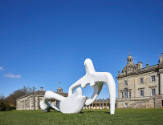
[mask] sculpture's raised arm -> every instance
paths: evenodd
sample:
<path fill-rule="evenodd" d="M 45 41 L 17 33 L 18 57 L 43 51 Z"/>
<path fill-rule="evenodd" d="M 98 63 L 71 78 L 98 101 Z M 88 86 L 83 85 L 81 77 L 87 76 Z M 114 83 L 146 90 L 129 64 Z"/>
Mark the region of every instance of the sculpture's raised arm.
<path fill-rule="evenodd" d="M 69 87 L 68 95 L 72 95 L 73 90 L 78 87 L 83 85 L 81 84 L 84 83 L 87 81 L 85 76 L 84 76 L 81 78 Z"/>

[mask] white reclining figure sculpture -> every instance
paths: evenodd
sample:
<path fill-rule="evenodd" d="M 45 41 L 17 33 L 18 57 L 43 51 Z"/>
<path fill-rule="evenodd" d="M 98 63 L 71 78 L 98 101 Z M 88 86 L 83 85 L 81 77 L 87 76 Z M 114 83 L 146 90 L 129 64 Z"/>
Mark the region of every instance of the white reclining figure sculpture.
<path fill-rule="evenodd" d="M 94 92 L 91 98 L 92 99 L 87 99 L 85 104 L 88 105 L 89 105 L 95 101 L 99 94 L 102 88 L 104 82 L 105 83 L 106 83 L 108 87 L 110 98 L 110 114 L 114 114 L 115 113 L 115 109 L 116 93 L 115 82 L 111 74 L 107 72 L 96 72 L 93 65 L 92 61 L 90 59 L 86 59 L 84 63 L 86 71 L 86 74 L 80 79 L 76 82 L 70 86 L 68 96 L 72 95 L 72 93 L 73 89 L 74 89 L 80 86 L 83 88 L 88 84 L 94 88 Z"/>
<path fill-rule="evenodd" d="M 105 83 L 106 83 L 108 87 L 110 98 L 110 113 L 113 114 L 114 114 L 115 110 L 116 92 L 115 83 L 113 78 L 111 74 L 107 72 L 96 72 L 93 65 L 92 61 L 90 59 L 86 59 L 84 63 L 86 71 L 86 74 L 80 79 L 69 87 L 68 97 L 64 97 L 58 94 L 51 91 L 47 91 L 44 96 L 44 98 L 42 102 L 40 102 L 40 106 L 42 110 L 47 111 L 50 107 L 58 111 L 60 111 L 63 113 L 77 113 L 81 111 L 84 105 L 84 104 L 88 105 L 94 102 L 98 96 L 102 88 L 104 82 Z M 86 100 L 86 96 L 82 96 L 82 93 L 81 88 L 78 88 L 76 87 L 81 87 L 80 86 L 83 88 L 86 87 L 87 83 L 88 84 L 94 88 L 94 92 L 91 98 Z M 52 99 L 55 99 L 59 101 L 60 101 L 59 106 L 60 107 L 57 107 L 53 105 L 49 102 L 48 101 Z M 74 88 L 77 88 L 76 93 L 72 93 L 73 89 L 76 89 Z"/>

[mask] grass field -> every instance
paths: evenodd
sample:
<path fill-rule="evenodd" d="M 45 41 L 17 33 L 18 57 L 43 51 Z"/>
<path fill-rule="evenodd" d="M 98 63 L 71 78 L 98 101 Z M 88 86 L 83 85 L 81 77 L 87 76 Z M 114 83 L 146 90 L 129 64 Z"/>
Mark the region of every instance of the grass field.
<path fill-rule="evenodd" d="M 54 112 L 54 111 L 46 113 L 41 111 L 16 111 L 0 112 L 0 125 L 163 125 L 163 109 L 117 109 L 115 115 L 111 115 L 109 114 L 109 110 L 85 110 L 83 111 L 79 114 L 63 114 L 59 112 Z"/>

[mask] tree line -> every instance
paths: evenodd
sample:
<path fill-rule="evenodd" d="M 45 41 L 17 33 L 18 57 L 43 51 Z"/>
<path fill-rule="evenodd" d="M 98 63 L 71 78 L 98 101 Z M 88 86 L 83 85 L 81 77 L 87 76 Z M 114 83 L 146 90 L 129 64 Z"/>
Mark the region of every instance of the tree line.
<path fill-rule="evenodd" d="M 21 89 L 15 90 L 14 92 L 9 95 L 10 96 L 5 97 L 1 95 L 0 98 L 0 111 L 8 111 L 16 108 L 16 99 L 22 96 L 33 94 L 35 91 L 35 87 L 27 87 L 25 86 Z"/>

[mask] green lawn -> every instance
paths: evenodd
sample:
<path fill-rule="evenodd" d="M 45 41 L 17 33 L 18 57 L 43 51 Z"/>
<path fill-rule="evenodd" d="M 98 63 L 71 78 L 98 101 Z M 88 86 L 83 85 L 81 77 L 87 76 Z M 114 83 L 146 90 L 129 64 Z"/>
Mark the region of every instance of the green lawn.
<path fill-rule="evenodd" d="M 109 114 L 109 110 L 85 110 L 78 114 L 63 114 L 59 112 L 54 112 L 54 111 L 46 113 L 41 111 L 16 111 L 0 112 L 0 125 L 163 125 L 163 109 L 117 109 L 115 115 L 111 115 Z"/>

